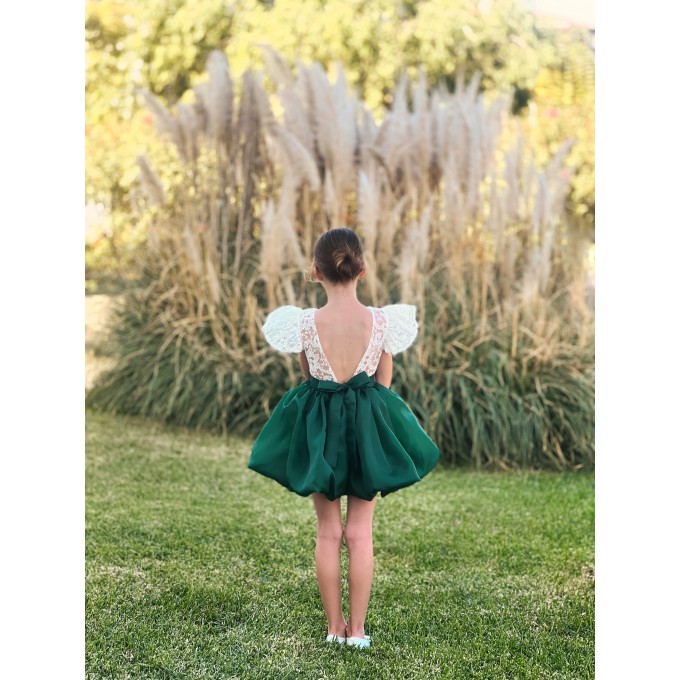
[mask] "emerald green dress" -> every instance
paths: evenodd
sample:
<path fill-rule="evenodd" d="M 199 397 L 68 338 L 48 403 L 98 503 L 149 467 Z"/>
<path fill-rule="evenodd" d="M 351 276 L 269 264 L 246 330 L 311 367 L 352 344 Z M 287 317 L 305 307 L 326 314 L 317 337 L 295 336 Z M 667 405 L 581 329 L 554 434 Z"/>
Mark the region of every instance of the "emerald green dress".
<path fill-rule="evenodd" d="M 399 395 L 375 381 L 374 374 L 383 351 L 395 354 L 410 346 L 418 332 L 414 305 L 396 304 L 379 308 L 369 307 L 373 315 L 373 326 L 369 345 L 352 378 L 344 383 L 338 382 L 320 344 L 314 321 L 316 308 L 303 309 L 289 305 L 277 308 L 267 318 L 263 331 L 269 344 L 280 351 L 297 353 L 304 350 L 309 364 L 311 376 L 284 394 L 255 440 L 248 465 L 250 469 L 274 480 L 302 497 L 321 491 L 330 501 L 348 494 L 370 501 L 380 491 L 381 497 L 419 481 L 435 467 L 440 455 L 439 450 Z"/>

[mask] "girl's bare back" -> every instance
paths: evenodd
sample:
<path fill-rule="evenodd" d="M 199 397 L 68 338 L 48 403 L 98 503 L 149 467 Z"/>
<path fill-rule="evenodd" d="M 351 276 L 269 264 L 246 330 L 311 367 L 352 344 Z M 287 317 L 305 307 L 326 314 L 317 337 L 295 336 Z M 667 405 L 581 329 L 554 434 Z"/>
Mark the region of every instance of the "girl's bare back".
<path fill-rule="evenodd" d="M 369 308 L 363 305 L 355 305 L 350 307 L 336 308 L 323 307 L 317 310 L 314 315 L 314 321 L 318 337 L 324 354 L 334 374 L 339 382 L 345 382 L 352 378 L 369 345 L 373 329 L 373 314 Z"/>

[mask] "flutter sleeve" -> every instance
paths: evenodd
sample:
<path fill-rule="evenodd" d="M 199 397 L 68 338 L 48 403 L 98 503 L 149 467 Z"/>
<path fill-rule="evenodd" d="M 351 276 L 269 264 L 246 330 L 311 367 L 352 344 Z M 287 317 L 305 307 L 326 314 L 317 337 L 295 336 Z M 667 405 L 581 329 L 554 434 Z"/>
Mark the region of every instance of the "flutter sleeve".
<path fill-rule="evenodd" d="M 303 310 L 297 306 L 289 305 L 284 305 L 273 310 L 267 317 L 262 329 L 267 343 L 273 348 L 282 352 L 299 352 L 303 350 L 301 335 L 301 317 Z"/>
<path fill-rule="evenodd" d="M 416 319 L 416 306 L 409 304 L 399 303 L 389 305 L 382 307 L 387 320 L 387 324 L 383 349 L 387 352 L 393 355 L 402 351 L 409 347 L 416 338 L 418 331 L 418 323 Z"/>

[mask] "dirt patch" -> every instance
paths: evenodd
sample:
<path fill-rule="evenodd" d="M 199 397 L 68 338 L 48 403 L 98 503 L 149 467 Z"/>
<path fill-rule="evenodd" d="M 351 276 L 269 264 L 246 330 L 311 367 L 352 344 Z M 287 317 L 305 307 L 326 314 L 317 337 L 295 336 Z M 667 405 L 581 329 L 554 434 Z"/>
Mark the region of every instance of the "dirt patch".
<path fill-rule="evenodd" d="M 107 355 L 102 349 L 102 342 L 107 332 L 112 307 L 115 302 L 121 299 L 122 295 L 93 294 L 85 296 L 85 368 L 86 380 L 85 389 L 87 390 L 93 385 L 96 378 L 100 373 L 115 364 L 115 358 Z"/>

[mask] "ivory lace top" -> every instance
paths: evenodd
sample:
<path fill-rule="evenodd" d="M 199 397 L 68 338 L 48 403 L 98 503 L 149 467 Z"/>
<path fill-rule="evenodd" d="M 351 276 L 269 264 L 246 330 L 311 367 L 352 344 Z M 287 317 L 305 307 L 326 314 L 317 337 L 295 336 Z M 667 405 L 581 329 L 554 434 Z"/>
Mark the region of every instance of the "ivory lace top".
<path fill-rule="evenodd" d="M 304 350 L 307 358 L 311 375 L 317 379 L 338 382 L 320 344 L 314 320 L 314 315 L 318 308 L 302 308 L 292 305 L 284 305 L 273 310 L 267 317 L 263 326 L 263 332 L 266 340 L 273 348 L 283 352 L 291 352 L 298 353 Z M 394 355 L 404 350 L 412 344 L 418 332 L 418 324 L 416 318 L 416 306 L 408 304 L 399 303 L 379 307 L 368 307 L 373 316 L 372 330 L 369 343 L 353 375 L 365 371 L 369 376 L 375 373 L 383 351 Z"/>

